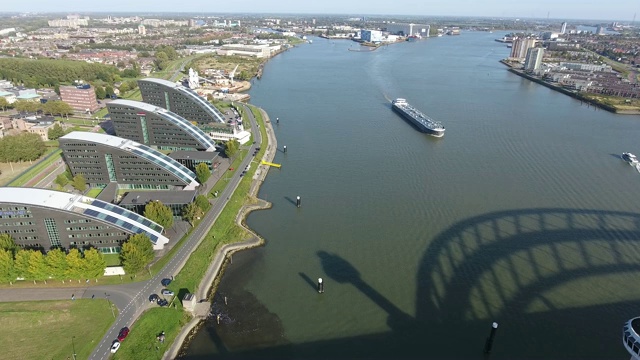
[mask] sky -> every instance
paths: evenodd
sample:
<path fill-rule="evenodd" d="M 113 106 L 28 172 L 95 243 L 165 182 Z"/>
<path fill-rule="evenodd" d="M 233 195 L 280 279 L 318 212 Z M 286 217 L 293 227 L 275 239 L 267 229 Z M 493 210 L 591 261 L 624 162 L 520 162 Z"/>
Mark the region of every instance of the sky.
<path fill-rule="evenodd" d="M 240 13 L 314 14 L 392 15 L 449 16 L 469 16 L 523 18 L 590 19 L 632 21 L 636 12 L 640 13 L 640 0 L 450 0 L 317 0 L 313 1 L 297 0 L 116 0 L 89 1 L 85 0 L 41 0 L 13 1 L 7 0 L 0 8 L 0 12 L 68 12 L 72 13 L 95 12 L 159 12 Z"/>

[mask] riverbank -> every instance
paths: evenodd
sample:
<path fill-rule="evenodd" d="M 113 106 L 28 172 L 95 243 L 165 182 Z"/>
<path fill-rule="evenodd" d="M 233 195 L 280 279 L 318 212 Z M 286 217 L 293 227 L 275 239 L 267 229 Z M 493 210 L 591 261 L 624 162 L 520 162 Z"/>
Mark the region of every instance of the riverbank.
<path fill-rule="evenodd" d="M 233 253 L 262 245 L 265 240 L 247 226 L 244 219 L 253 211 L 271 208 L 270 202 L 257 198 L 257 194 L 269 171 L 269 165 L 258 165 L 248 195 L 250 203 L 243 206 L 236 216 L 236 224 L 250 234 L 250 238 L 242 242 L 233 244 L 227 244 L 217 251 L 208 269 L 206 275 L 201 281 L 197 289 L 196 295 L 197 299 L 207 299 L 213 295 L 226 266 L 231 262 Z M 185 325 L 174 341 L 172 345 L 164 354 L 163 359 L 169 360 L 178 357 L 188 344 L 192 337 L 209 315 L 210 303 L 206 301 L 196 305 L 193 319 Z M 268 162 L 272 162 L 277 151 L 277 141 L 267 113 L 259 107 L 267 136 L 266 149 L 263 159 Z M 249 106 L 244 105 L 246 111 L 250 112 Z"/>
<path fill-rule="evenodd" d="M 548 82 L 536 76 L 531 75 L 521 70 L 513 68 L 508 62 L 501 60 L 500 62 L 509 67 L 509 71 L 524 78 L 542 85 L 586 103 L 613 113 L 623 115 L 640 115 L 640 109 L 636 110 L 632 109 L 622 109 L 602 102 L 595 98 L 588 97 L 579 92 L 570 90 L 565 88 Z"/>

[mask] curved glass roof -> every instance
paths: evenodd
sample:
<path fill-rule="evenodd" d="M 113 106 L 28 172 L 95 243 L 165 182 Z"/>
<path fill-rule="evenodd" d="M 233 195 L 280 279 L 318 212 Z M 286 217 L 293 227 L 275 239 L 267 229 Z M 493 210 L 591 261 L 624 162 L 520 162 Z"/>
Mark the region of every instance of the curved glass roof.
<path fill-rule="evenodd" d="M 222 113 L 209 102 L 200 96 L 193 90 L 179 84 L 169 81 L 163 79 L 151 78 L 139 79 L 140 82 L 148 82 L 155 83 L 162 86 L 174 89 L 187 97 L 191 99 L 198 104 L 206 111 L 211 114 L 216 121 L 222 123 L 226 122 Z"/>
<path fill-rule="evenodd" d="M 128 233 L 142 233 L 148 236 L 154 245 L 162 246 L 170 240 L 162 235 L 163 227 L 156 223 L 127 209 L 102 201 L 82 195 L 44 189 L 12 187 L 0 187 L 0 203 L 7 203 L 41 207 L 76 213 L 107 223 Z"/>
<path fill-rule="evenodd" d="M 147 103 L 129 100 L 115 100 L 106 105 L 109 107 L 111 105 L 120 105 L 142 110 L 149 113 L 153 113 L 159 116 L 183 130 L 190 136 L 203 146 L 206 149 L 212 149 L 216 146 L 213 140 L 197 127 L 181 116 L 173 112 L 167 110 Z"/>
<path fill-rule="evenodd" d="M 97 143 L 108 146 L 113 147 L 132 153 L 153 163 L 168 171 L 182 181 L 187 185 L 196 183 L 196 175 L 190 170 L 178 162 L 162 153 L 147 146 L 133 141 L 114 136 L 104 134 L 89 132 L 81 132 L 75 131 L 64 136 L 60 139 L 66 139 Z"/>

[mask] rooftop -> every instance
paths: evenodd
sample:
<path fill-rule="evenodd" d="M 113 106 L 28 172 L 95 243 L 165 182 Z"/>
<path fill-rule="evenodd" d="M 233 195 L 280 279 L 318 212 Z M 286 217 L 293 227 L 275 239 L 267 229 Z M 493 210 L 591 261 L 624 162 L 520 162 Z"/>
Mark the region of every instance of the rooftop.
<path fill-rule="evenodd" d="M 173 152 L 169 154 L 169 158 L 170 157 L 174 159 L 187 159 L 207 161 L 212 161 L 219 156 L 218 152 L 191 151 L 179 150 Z"/>
<path fill-rule="evenodd" d="M 129 205 L 146 204 L 153 201 L 159 201 L 166 205 L 169 204 L 186 204 L 192 202 L 196 195 L 196 190 L 170 191 L 161 191 L 155 190 L 153 191 L 131 191 L 126 194 L 120 202 L 119 205 Z"/>

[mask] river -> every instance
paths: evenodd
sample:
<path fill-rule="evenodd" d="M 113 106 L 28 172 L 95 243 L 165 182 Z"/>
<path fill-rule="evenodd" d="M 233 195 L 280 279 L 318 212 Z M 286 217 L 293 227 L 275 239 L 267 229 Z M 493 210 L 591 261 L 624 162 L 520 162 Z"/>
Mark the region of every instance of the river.
<path fill-rule="evenodd" d="M 316 39 L 271 59 L 250 92 L 252 103 L 264 108 L 271 117 L 280 149 L 274 162 L 283 164 L 281 169 L 271 169 L 259 196 L 273 203 L 273 209 L 252 213 L 246 222 L 268 241 L 264 247 L 235 255 L 222 280 L 212 308 L 221 315 L 221 325 L 211 320 L 196 334 L 183 359 L 271 357 L 282 358 L 326 357 L 331 358 L 481 358 L 493 320 L 499 323 L 491 355 L 494 359 L 535 358 L 628 358 L 621 342 L 621 328 L 625 320 L 639 315 L 640 286 L 634 284 L 640 277 L 640 191 L 640 174 L 620 159 L 621 152 L 640 152 L 640 117 L 609 114 L 508 72 L 499 60 L 508 56 L 510 48 L 493 40 L 505 34 L 466 31 L 461 34 L 386 46 L 372 52 L 358 52 L 351 41 Z M 389 99 L 401 97 L 446 126 L 445 137 L 438 139 L 420 133 L 390 109 Z M 315 288 L 318 276 L 324 279 L 325 292 L 319 295 Z M 302 207 L 295 207 L 295 196 L 301 196 Z"/>

